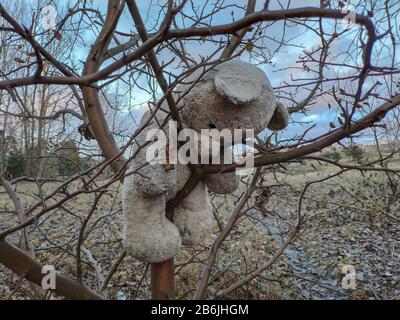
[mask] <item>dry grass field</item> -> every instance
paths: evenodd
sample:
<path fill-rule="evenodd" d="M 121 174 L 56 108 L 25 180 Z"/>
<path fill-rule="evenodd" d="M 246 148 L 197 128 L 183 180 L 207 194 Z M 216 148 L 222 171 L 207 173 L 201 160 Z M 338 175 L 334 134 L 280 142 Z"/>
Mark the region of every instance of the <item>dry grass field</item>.
<path fill-rule="evenodd" d="M 305 222 L 299 237 L 286 250 L 279 260 L 254 280 L 230 294 L 225 298 L 264 299 L 369 299 L 400 298 L 400 198 L 393 198 L 386 174 L 380 171 L 366 172 L 351 170 L 321 183 L 311 184 L 304 197 L 301 209 Z M 221 247 L 213 274 L 211 290 L 223 287 L 267 261 L 288 235 L 288 226 L 296 220 L 299 197 L 305 185 L 338 172 L 338 167 L 313 161 L 306 164 L 292 163 L 284 168 L 265 173 L 262 187 L 258 188 L 244 209 L 236 227 Z M 94 200 L 94 196 L 90 194 L 81 194 L 63 204 L 62 209 L 52 211 L 36 221 L 32 231 L 32 235 L 37 257 L 42 263 L 55 265 L 59 272 L 73 277 L 76 271 L 75 253 L 72 245 L 76 241 L 80 227 Z M 109 187 L 107 194 L 100 201 L 87 227 L 83 269 L 85 282 L 93 288 L 98 288 L 101 281 L 122 252 L 121 240 L 122 220 L 119 183 Z M 216 220 L 213 233 L 197 250 L 185 249 L 177 259 L 177 297 L 190 298 L 201 270 L 201 262 L 206 256 L 207 248 L 215 238 L 221 225 L 230 216 L 242 191 L 238 190 L 234 196 L 212 196 Z M 128 256 L 123 259 L 104 292 L 112 299 L 150 299 L 148 266 Z M 33 299 L 26 281 L 21 279 L 0 265 L 0 299 Z M 39 190 L 36 184 L 31 182 L 19 182 L 17 190 L 29 204 L 36 203 L 39 194 L 45 195 L 54 190 L 59 184 L 54 182 L 47 183 Z M 11 202 L 2 189 L 0 199 L 0 229 L 4 230 L 18 223 Z M 347 290 L 342 288 L 342 268 L 345 264 L 354 266 L 356 273 L 356 288 Z M 72 184 L 54 199 L 61 199 L 67 193 L 73 193 L 78 183 Z M 389 167 L 400 168 L 400 161 L 392 161 Z M 17 243 L 19 235 L 11 235 L 8 239 Z"/>

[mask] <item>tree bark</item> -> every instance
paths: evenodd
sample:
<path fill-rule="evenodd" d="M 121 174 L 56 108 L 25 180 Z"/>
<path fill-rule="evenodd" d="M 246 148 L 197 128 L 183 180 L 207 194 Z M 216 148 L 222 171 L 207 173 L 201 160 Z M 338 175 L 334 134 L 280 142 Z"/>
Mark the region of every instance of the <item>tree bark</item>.
<path fill-rule="evenodd" d="M 0 240 L 0 263 L 1 263 L 22 277 L 40 286 L 42 285 L 42 280 L 45 274 L 42 273 L 43 266 L 21 250 L 13 245 L 4 240 Z M 56 288 L 54 292 L 67 298 L 75 300 L 101 300 L 105 299 L 87 287 L 83 284 L 70 279 L 60 274 L 56 273 Z"/>
<path fill-rule="evenodd" d="M 83 96 L 86 112 L 90 127 L 90 129 L 98 143 L 103 155 L 107 160 L 112 158 L 119 153 L 119 149 L 114 140 L 109 130 L 99 98 L 98 89 L 94 87 L 85 86 L 81 88 Z M 99 70 L 104 60 L 105 54 L 122 11 L 121 0 L 110 0 L 108 3 L 107 16 L 105 21 L 96 41 L 92 47 L 87 57 L 82 76 L 91 75 L 89 74 L 95 73 Z M 116 172 L 123 168 L 125 162 L 122 156 L 114 160 L 111 164 L 112 169 Z"/>
<path fill-rule="evenodd" d="M 175 272 L 174 259 L 171 259 L 161 263 L 155 263 L 151 264 L 151 276 L 152 300 L 171 300 L 175 299 L 175 283 L 174 274 Z"/>

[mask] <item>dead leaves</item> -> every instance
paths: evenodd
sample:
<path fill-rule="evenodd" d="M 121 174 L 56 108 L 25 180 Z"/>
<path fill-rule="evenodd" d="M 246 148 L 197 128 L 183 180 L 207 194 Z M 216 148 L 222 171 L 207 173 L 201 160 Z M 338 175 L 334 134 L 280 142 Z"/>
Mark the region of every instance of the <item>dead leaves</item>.
<path fill-rule="evenodd" d="M 64 38 L 63 37 L 61 33 L 57 31 L 55 34 L 55 39 L 59 41 L 60 41 Z"/>
<path fill-rule="evenodd" d="M 16 62 L 21 64 L 25 64 L 27 61 L 19 57 L 15 57 L 14 60 Z"/>
<path fill-rule="evenodd" d="M 254 48 L 254 46 L 253 42 L 250 40 L 249 39 L 246 45 L 246 51 L 248 52 L 252 52 Z"/>

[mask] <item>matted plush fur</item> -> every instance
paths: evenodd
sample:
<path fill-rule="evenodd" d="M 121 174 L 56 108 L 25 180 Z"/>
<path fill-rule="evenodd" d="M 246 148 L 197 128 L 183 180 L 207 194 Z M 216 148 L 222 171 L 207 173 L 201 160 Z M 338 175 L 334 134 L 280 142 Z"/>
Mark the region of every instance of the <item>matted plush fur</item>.
<path fill-rule="evenodd" d="M 147 164 L 146 159 L 146 133 L 152 128 L 158 128 L 158 124 L 165 120 L 166 113 L 159 111 L 153 119 L 150 112 L 146 112 L 141 121 L 140 126 L 147 125 L 136 137 L 136 150 L 139 150 L 127 172 L 128 174 L 124 181 L 122 198 L 124 218 L 123 244 L 129 254 L 143 261 L 153 263 L 161 262 L 171 258 L 178 254 L 182 245 L 194 246 L 206 237 L 211 227 L 212 214 L 207 185 L 212 192 L 224 194 L 233 192 L 238 186 L 238 179 L 235 173 L 230 173 L 207 176 L 195 188 L 174 210 L 173 222 L 169 221 L 165 215 L 167 201 L 175 197 L 189 179 L 191 172 L 188 165 L 177 164 L 171 169 L 162 164 Z M 277 103 L 271 84 L 263 71 L 259 68 L 251 64 L 235 60 L 221 64 L 209 70 L 198 70 L 185 80 L 185 84 L 180 85 L 177 90 L 183 97 L 178 107 L 184 127 L 197 130 L 214 128 L 219 130 L 252 129 L 257 133 L 268 127 L 273 130 L 281 130 L 288 125 L 288 112 L 282 105 Z M 164 102 L 161 109 L 168 110 L 168 105 Z M 168 132 L 168 125 L 163 131 Z M 219 153 L 225 152 L 222 147 Z"/>

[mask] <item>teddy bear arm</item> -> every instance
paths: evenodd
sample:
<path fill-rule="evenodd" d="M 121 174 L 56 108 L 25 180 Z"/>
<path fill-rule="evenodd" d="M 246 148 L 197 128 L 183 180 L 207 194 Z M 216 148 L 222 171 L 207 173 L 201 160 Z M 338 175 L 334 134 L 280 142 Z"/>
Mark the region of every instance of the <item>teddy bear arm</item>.
<path fill-rule="evenodd" d="M 134 160 L 135 177 L 134 181 L 141 193 L 145 195 L 152 196 L 160 195 L 166 193 L 174 187 L 177 181 L 176 171 L 173 165 L 168 165 L 165 159 L 166 155 L 161 154 L 159 159 L 153 159 L 154 154 L 155 153 L 148 148 L 151 148 L 166 152 L 165 146 L 160 145 L 157 147 L 148 141 L 153 141 L 149 136 L 150 130 L 158 129 L 158 124 L 154 119 L 152 122 L 143 129 L 136 138 L 136 144 L 134 152 L 136 156 Z M 150 113 L 146 112 L 143 117 L 139 126 L 140 127 L 146 124 L 150 117 Z"/>
<path fill-rule="evenodd" d="M 138 167 L 135 176 L 135 183 L 142 194 L 149 196 L 154 196 L 164 194 L 171 190 L 175 185 L 177 180 L 176 175 L 176 170 L 167 166 L 163 164 L 150 164 L 145 161 L 140 161 L 144 164 Z"/>

